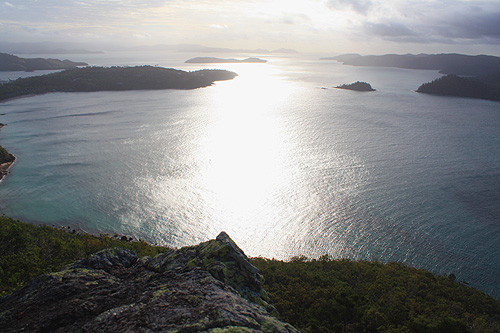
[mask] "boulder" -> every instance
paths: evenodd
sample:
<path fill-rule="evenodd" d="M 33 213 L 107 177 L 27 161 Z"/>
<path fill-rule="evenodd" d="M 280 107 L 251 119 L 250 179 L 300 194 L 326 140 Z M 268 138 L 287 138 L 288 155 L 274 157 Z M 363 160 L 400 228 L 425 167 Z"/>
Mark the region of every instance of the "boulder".
<path fill-rule="evenodd" d="M 245 255 L 226 233 L 221 233 L 216 239 L 193 246 L 170 251 L 152 258 L 138 258 L 132 251 L 116 248 L 105 250 L 67 266 L 59 271 L 41 276 L 31 281 L 12 294 L 0 300 L 0 326 L 3 332 L 27 331 L 32 332 L 191 332 L 298 332 L 291 325 L 281 322 L 273 316 L 275 310 L 268 303 L 269 299 L 262 288 L 260 272 L 251 265 Z"/>

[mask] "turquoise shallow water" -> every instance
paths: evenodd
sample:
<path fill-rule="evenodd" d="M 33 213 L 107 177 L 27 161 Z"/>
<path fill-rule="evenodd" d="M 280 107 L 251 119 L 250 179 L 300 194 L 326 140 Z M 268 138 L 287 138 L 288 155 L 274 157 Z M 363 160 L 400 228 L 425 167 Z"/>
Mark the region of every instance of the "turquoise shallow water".
<path fill-rule="evenodd" d="M 438 77 L 437 72 L 351 67 L 312 59 L 272 58 L 269 64 L 219 64 L 217 68 L 227 68 L 241 74 L 235 80 L 192 91 L 153 91 L 74 93 L 57 93 L 9 101 L 1 104 L 0 122 L 9 124 L 0 131 L 0 144 L 19 157 L 10 174 L 0 185 L 0 208 L 2 213 L 28 221 L 77 227 L 89 231 L 128 234 L 156 243 L 181 246 L 212 238 L 225 229 L 248 255 L 285 258 L 300 254 L 313 257 L 327 253 L 335 257 L 401 262 L 442 274 L 454 273 L 458 278 L 500 298 L 500 138 L 500 104 L 486 101 L 431 96 L 414 93 L 418 85 Z M 363 93 L 333 89 L 333 85 L 358 81 L 369 81 L 377 92 Z M 182 63 L 180 56 L 164 56 L 163 60 L 144 58 L 141 62 L 188 69 L 200 68 Z M 142 59 L 136 55 L 113 58 L 119 64 L 140 64 Z M 113 64 L 113 59 L 103 57 L 88 61 L 97 64 Z"/>

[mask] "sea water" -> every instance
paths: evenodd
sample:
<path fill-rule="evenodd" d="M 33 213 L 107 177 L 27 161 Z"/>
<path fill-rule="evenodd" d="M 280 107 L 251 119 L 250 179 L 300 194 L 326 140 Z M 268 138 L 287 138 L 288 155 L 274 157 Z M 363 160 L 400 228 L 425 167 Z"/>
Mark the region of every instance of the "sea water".
<path fill-rule="evenodd" d="M 335 258 L 363 260 L 396 261 L 442 274 L 450 274 L 496 297 L 500 296 L 500 106 L 497 102 L 426 95 L 413 92 L 417 87 L 440 76 L 438 72 L 385 68 L 352 67 L 311 57 L 270 57 L 267 64 L 183 64 L 185 54 L 115 54 L 111 55 L 88 55 L 87 62 L 98 65 L 156 65 L 191 70 L 203 68 L 223 68 L 237 72 L 239 77 L 204 89 L 79 93 L 54 93 L 0 103 L 0 122 L 9 124 L 0 131 L 0 144 L 18 157 L 10 173 L 0 184 L 0 213 L 30 222 L 69 226 L 87 231 L 130 235 L 154 243 L 176 247 L 194 244 L 214 237 L 225 230 L 248 255 L 287 259 L 298 254 L 314 258 L 327 253 Z M 332 86 L 358 81 L 368 81 L 377 91 L 365 93 L 336 89 Z"/>

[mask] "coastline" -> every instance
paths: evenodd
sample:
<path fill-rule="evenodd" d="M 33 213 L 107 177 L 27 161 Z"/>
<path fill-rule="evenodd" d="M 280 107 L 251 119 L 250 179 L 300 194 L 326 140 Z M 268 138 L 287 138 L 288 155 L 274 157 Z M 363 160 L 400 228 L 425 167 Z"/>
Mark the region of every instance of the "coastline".
<path fill-rule="evenodd" d="M 3 179 L 9 172 L 10 167 L 13 165 L 17 158 L 14 155 L 10 154 L 13 158 L 13 160 L 12 161 L 0 164 L 0 183 Z"/>
<path fill-rule="evenodd" d="M 13 165 L 17 158 L 13 154 L 9 153 L 9 154 L 12 158 L 12 160 L 7 162 L 1 163 L 0 164 L 0 183 L 3 179 L 9 172 L 10 167 Z M 6 124 L 1 124 L 0 122 L 0 131 L 5 125 Z"/>

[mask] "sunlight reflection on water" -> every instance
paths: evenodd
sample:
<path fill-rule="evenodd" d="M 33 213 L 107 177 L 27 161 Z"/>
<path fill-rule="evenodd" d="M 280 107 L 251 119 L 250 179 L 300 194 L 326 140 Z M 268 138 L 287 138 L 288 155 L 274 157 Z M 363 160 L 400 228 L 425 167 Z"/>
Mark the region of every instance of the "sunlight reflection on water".
<path fill-rule="evenodd" d="M 52 94 L 6 102 L 2 106 L 2 122 L 10 124 L 0 131 L 1 144 L 20 158 L 0 187 L 0 211 L 26 221 L 71 225 L 95 232 L 116 232 L 171 246 L 191 245 L 214 237 L 224 229 L 248 255 L 285 258 L 301 254 L 314 258 L 324 254 L 355 259 L 394 260 L 448 274 L 452 272 L 463 279 L 500 293 L 498 274 L 499 229 L 497 224 L 499 158 L 498 131 L 499 118 L 498 105 L 490 102 L 415 94 L 412 89 L 439 76 L 437 72 L 350 67 L 313 60 L 273 60 L 266 64 L 183 65 L 182 69 L 223 68 L 237 72 L 240 76 L 230 81 L 218 82 L 211 87 L 189 91 L 146 91 Z M 365 79 L 378 90 L 366 94 L 329 88 L 335 85 Z"/>

